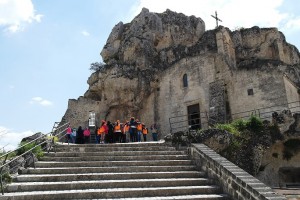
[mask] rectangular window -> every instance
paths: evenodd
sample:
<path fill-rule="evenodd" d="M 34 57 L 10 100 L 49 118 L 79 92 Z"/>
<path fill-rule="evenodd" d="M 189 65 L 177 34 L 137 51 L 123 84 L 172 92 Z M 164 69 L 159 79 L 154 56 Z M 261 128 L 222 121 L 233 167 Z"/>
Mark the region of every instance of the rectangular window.
<path fill-rule="evenodd" d="M 248 96 L 250 96 L 254 95 L 253 89 L 249 89 L 247 90 Z"/>

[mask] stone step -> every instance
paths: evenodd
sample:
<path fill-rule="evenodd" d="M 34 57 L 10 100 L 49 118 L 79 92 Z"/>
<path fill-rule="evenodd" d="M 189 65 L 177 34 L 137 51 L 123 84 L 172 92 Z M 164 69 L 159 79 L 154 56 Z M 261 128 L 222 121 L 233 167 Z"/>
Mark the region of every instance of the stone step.
<path fill-rule="evenodd" d="M 216 186 L 180 186 L 176 187 L 156 187 L 132 188 L 100 189 L 74 190 L 50 191 L 39 191 L 25 192 L 5 193 L 0 199 L 7 200 L 30 200 L 41 199 L 46 200 L 69 199 L 91 199 L 124 198 L 149 197 L 155 197 L 160 196 L 164 197 L 169 196 L 183 195 L 218 194 L 220 193 L 220 188 Z"/>
<path fill-rule="evenodd" d="M 19 183 L 13 183 L 7 186 L 7 192 L 16 192 L 37 191 L 41 191 L 64 190 L 72 190 L 95 189 L 102 188 L 100 189 L 109 188 L 126 188 L 149 187 L 164 187 L 187 186 L 194 186 L 213 185 L 212 180 L 204 178 L 172 178 L 168 179 L 141 179 L 119 180 L 103 180 L 81 181 L 74 181 L 52 182 L 41 182 Z"/>
<path fill-rule="evenodd" d="M 148 197 L 130 198 L 122 198 L 122 200 L 232 200 L 227 196 L 229 195 L 221 194 L 206 194 L 202 195 L 189 195 L 179 196 L 181 195 L 174 196 L 170 196 Z M 117 200 L 115 199 L 104 199 L 107 200 Z M 105 200 L 103 199 L 96 199 L 99 200 Z M 94 200 L 96 200 L 95 198 Z"/>
<path fill-rule="evenodd" d="M 14 178 L 12 182 L 50 182 L 69 181 L 73 181 L 96 180 L 115 180 L 138 179 L 152 179 L 175 178 L 205 178 L 205 173 L 201 171 L 176 171 L 174 172 L 126 172 L 114 173 L 95 173 L 87 174 L 89 173 L 67 174 L 69 173 L 63 174 L 28 174 L 20 175 Z"/>
<path fill-rule="evenodd" d="M 186 165 L 191 165 L 193 161 L 189 160 L 142 160 L 138 161 L 134 160 L 135 161 L 98 161 L 78 162 L 43 162 L 41 161 L 36 163 L 35 166 L 39 168 L 43 168 L 64 167 L 108 167 L 115 166 L 113 167 L 122 166 L 168 166 L 174 165 L 172 166 L 179 165 L 183 166 Z"/>
<path fill-rule="evenodd" d="M 106 146 L 102 145 L 98 144 L 100 145 L 96 145 L 96 147 L 87 146 L 83 147 L 77 147 L 76 145 L 64 146 L 58 146 L 53 149 L 57 152 L 67 152 L 65 151 L 72 152 L 102 152 L 121 151 L 119 152 L 126 151 L 171 151 L 176 149 L 174 147 L 162 146 L 147 146 L 143 147 L 143 146 L 134 147 L 130 147 L 124 146 L 126 147 L 116 146 Z"/>
<path fill-rule="evenodd" d="M 80 173 L 95 173 L 116 172 L 114 173 L 121 172 L 161 172 L 184 171 L 195 170 L 195 166 L 193 165 L 185 165 L 183 166 L 135 166 L 113 167 L 82 167 L 66 168 L 60 167 L 62 168 L 29 168 L 21 170 L 21 174 L 64 174 L 69 173 L 73 174 Z"/>
<path fill-rule="evenodd" d="M 101 156 L 146 156 L 153 155 L 151 156 L 160 155 L 185 155 L 187 154 L 183 151 L 133 151 L 135 152 L 127 151 L 122 152 L 118 151 L 113 151 L 111 152 L 68 152 L 56 152 L 58 153 L 51 152 L 49 153 L 45 153 L 44 156 L 49 157 L 74 157 Z"/>
<path fill-rule="evenodd" d="M 161 142 L 130 142 L 128 143 L 118 143 L 100 144 L 74 144 L 70 143 L 69 145 L 66 143 L 60 144 L 62 143 L 57 143 L 57 147 L 71 146 L 82 147 L 91 147 L 93 148 L 101 146 L 102 147 L 144 147 L 148 146 L 155 147 L 168 147 L 168 146 Z"/>
<path fill-rule="evenodd" d="M 144 160 L 184 160 L 188 159 L 188 156 L 186 155 L 153 155 L 155 156 L 149 155 L 137 155 L 135 156 L 95 156 L 75 157 L 43 157 L 39 159 L 42 161 L 63 161 L 70 162 L 75 161 L 73 162 L 80 161 L 124 161 L 129 160 L 127 161 L 132 161 L 137 160 L 135 161 Z"/>

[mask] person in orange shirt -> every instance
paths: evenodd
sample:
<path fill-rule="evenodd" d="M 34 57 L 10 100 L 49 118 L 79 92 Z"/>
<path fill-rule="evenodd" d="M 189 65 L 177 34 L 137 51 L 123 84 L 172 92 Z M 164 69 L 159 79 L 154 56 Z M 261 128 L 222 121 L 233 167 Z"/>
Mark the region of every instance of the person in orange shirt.
<path fill-rule="evenodd" d="M 115 122 L 114 131 L 114 138 L 115 138 L 114 142 L 118 143 L 121 142 L 121 125 L 119 120 L 117 120 L 116 124 Z"/>
<path fill-rule="evenodd" d="M 146 142 L 147 140 L 147 138 L 148 130 L 144 124 L 142 124 L 142 130 L 143 138 L 144 140 L 142 141 Z"/>
<path fill-rule="evenodd" d="M 124 122 L 124 126 L 123 130 L 124 128 L 123 132 L 125 139 L 124 141 L 126 142 L 130 142 L 130 133 L 129 129 L 130 129 L 129 121 L 128 120 L 125 124 Z"/>
<path fill-rule="evenodd" d="M 100 127 L 99 127 L 96 138 L 96 142 L 97 144 L 102 143 L 104 143 L 106 128 L 105 129 L 106 123 L 103 119 Z"/>
<path fill-rule="evenodd" d="M 137 141 L 140 142 L 141 142 L 142 128 L 142 124 L 137 118 L 136 122 L 137 120 Z"/>

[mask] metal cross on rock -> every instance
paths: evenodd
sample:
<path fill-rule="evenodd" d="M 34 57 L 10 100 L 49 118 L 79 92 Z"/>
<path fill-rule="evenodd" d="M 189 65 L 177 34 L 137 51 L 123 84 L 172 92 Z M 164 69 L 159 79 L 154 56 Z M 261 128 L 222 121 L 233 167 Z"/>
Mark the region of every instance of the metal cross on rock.
<path fill-rule="evenodd" d="M 222 20 L 218 18 L 217 13 L 217 11 L 215 11 L 215 15 L 216 16 L 212 15 L 211 16 L 216 19 L 216 28 L 218 28 L 218 21 L 222 22 Z"/>

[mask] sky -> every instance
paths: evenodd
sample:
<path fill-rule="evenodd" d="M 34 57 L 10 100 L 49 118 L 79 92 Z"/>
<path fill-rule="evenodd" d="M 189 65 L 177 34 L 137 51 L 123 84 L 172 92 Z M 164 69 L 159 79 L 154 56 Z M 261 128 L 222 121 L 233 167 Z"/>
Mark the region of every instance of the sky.
<path fill-rule="evenodd" d="M 67 109 L 68 99 L 76 99 L 84 94 L 88 88 L 87 80 L 91 73 L 89 69 L 91 63 L 102 61 L 100 53 L 113 27 L 119 22 L 128 23 L 139 13 L 143 7 L 147 8 L 152 12 L 163 12 L 167 9 L 177 12 L 202 18 L 206 25 L 206 31 L 215 28 L 215 21 L 211 16 L 217 11 L 221 20 L 220 24 L 233 30 L 240 28 L 249 28 L 253 26 L 266 27 L 277 27 L 285 36 L 288 42 L 300 49 L 300 7 L 299 0 L 254 0 L 250 1 L 242 0 L 128 0 L 53 0 L 49 1 L 39 0 L 0 0 L 0 89 L 1 93 L 0 114 L 0 149 L 8 150 L 16 148 L 22 138 L 38 132 L 47 133 L 51 131 L 54 122 L 59 122 Z"/>

